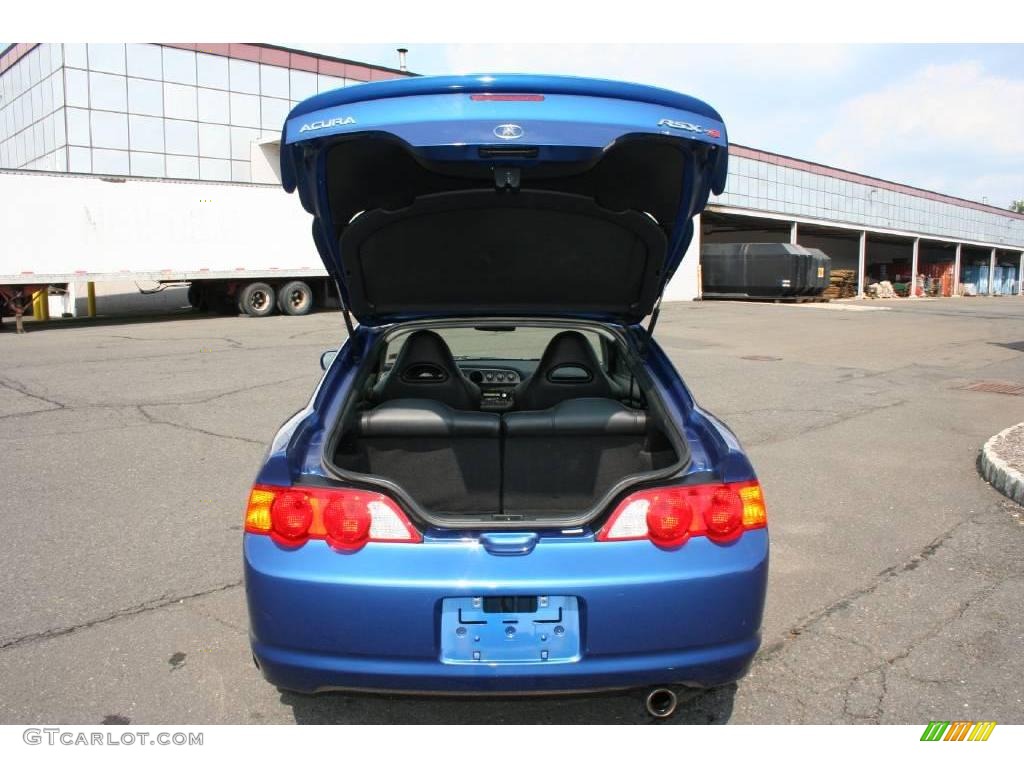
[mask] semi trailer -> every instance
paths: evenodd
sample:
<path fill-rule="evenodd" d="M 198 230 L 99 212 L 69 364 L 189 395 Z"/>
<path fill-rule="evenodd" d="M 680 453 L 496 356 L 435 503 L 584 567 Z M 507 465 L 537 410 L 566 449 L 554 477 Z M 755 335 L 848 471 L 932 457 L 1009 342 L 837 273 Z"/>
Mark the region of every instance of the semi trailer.
<path fill-rule="evenodd" d="M 92 294 L 93 285 L 104 282 L 136 282 L 144 292 L 168 285 L 188 285 L 188 301 L 197 309 L 262 316 L 273 314 L 303 315 L 318 307 L 337 306 L 336 292 L 309 237 L 310 219 L 275 185 L 210 182 L 5 170 L 0 172 L 0 233 L 0 314 L 19 317 L 32 309 L 33 298 L 46 309 L 48 293 Z"/>

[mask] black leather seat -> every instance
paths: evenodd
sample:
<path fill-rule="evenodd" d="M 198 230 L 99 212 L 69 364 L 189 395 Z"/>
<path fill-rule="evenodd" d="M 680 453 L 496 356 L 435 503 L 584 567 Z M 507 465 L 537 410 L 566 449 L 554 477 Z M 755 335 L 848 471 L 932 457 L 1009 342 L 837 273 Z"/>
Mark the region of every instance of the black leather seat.
<path fill-rule="evenodd" d="M 438 401 L 452 408 L 464 410 L 475 410 L 479 408 L 481 395 L 478 387 L 470 381 L 459 369 L 448 346 L 439 334 L 427 330 L 412 332 L 406 340 L 391 370 L 374 391 L 372 400 L 379 402 L 405 398 L 420 398 Z"/>
<path fill-rule="evenodd" d="M 545 410 L 508 413 L 504 415 L 503 508 L 505 512 L 542 514 L 580 512 L 595 504 L 614 484 L 625 477 L 649 471 L 667 458 L 651 450 L 648 416 L 644 411 L 629 408 L 614 400 L 605 398 L 579 398 L 566 401 Z"/>
<path fill-rule="evenodd" d="M 534 374 L 520 385 L 514 393 L 514 403 L 517 410 L 528 411 L 547 409 L 571 398 L 615 398 L 615 387 L 602 369 L 591 345 L 579 331 L 564 331 L 553 337 L 544 352 Z"/>
<path fill-rule="evenodd" d="M 436 401 L 420 399 L 397 399 L 388 401 L 374 408 L 360 413 L 357 424 L 357 433 L 364 437 L 403 437 L 410 438 L 425 437 L 489 437 L 497 439 L 500 433 L 500 417 L 498 413 L 456 410 Z"/>
<path fill-rule="evenodd" d="M 500 442 L 500 417 L 497 413 L 457 410 L 435 400 L 415 399 L 394 399 L 359 413 L 354 424 L 353 436 L 342 443 L 336 456 L 339 465 L 357 472 L 385 477 L 397 483 L 423 507 L 434 513 L 494 514 L 500 510 L 501 461 Z"/>
<path fill-rule="evenodd" d="M 645 411 L 629 408 L 614 400 L 603 398 L 578 398 L 563 402 L 556 406 L 544 410 L 509 413 L 504 416 L 505 434 L 510 438 L 525 436 L 569 437 L 574 436 L 633 436 L 644 435 L 647 430 L 647 415 Z"/>

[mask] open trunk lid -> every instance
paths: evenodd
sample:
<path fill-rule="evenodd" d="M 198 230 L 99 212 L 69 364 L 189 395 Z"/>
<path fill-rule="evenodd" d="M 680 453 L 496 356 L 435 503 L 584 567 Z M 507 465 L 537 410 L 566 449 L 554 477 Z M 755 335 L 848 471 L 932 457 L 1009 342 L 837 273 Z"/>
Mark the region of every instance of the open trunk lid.
<path fill-rule="evenodd" d="M 415 78 L 355 86 L 315 96 L 294 107 L 286 122 L 282 140 L 282 180 L 287 192 L 298 188 L 303 206 L 314 216 L 313 236 L 326 267 L 337 282 L 345 305 L 362 323 L 373 325 L 430 316 L 518 315 L 577 316 L 623 323 L 637 322 L 651 312 L 692 238 L 692 217 L 703 209 L 710 193 L 723 191 L 727 172 L 727 138 L 721 118 L 708 104 L 667 90 L 609 81 L 547 76 L 497 75 Z"/>

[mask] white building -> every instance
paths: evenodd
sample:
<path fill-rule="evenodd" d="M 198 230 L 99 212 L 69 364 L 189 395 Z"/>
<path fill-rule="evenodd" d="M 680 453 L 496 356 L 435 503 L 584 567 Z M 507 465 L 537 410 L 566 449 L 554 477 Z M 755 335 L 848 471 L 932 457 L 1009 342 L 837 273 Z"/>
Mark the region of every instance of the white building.
<path fill-rule="evenodd" d="M 298 101 L 319 92 L 355 83 L 406 76 L 404 71 L 264 44 L 18 44 L 0 53 L 0 168 L 64 173 L 212 181 L 248 185 L 277 184 L 278 142 L 285 115 Z M 833 269 L 855 269 L 859 294 L 873 280 L 923 274 L 942 277 L 943 292 L 956 293 L 963 282 L 984 293 L 1020 293 L 1024 258 L 1024 215 L 980 203 L 733 144 L 726 191 L 703 214 L 690 253 L 665 295 L 667 299 L 690 299 L 699 296 L 699 253 L 703 242 L 794 242 L 822 249 L 832 257 Z"/>

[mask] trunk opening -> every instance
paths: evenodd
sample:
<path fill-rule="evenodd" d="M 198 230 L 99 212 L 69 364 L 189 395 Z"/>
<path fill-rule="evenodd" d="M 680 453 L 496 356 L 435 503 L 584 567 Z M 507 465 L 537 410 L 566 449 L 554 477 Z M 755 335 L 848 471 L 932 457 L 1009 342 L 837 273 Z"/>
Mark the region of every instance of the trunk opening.
<path fill-rule="evenodd" d="M 481 322 L 474 327 L 464 323 L 393 329 L 385 337 L 349 401 L 325 451 L 327 463 L 341 479 L 385 487 L 426 523 L 441 528 L 574 527 L 599 517 L 612 499 L 639 482 L 664 478 L 680 470 L 689 457 L 681 438 L 669 425 L 643 371 L 619 335 L 596 325 L 505 320 Z"/>

